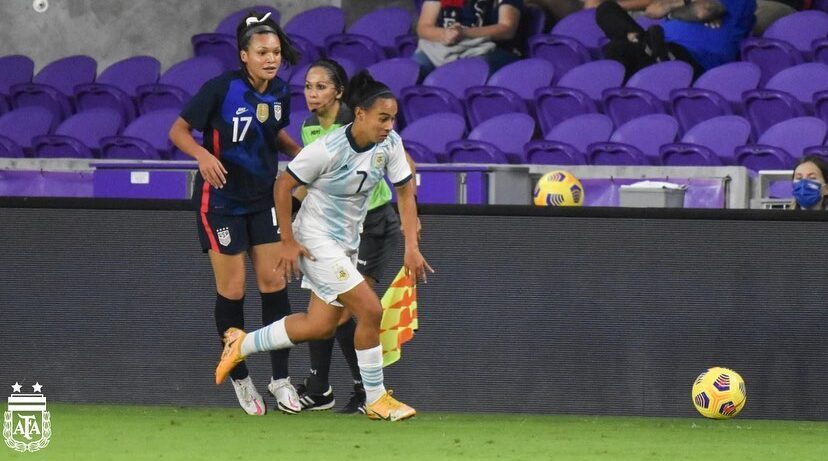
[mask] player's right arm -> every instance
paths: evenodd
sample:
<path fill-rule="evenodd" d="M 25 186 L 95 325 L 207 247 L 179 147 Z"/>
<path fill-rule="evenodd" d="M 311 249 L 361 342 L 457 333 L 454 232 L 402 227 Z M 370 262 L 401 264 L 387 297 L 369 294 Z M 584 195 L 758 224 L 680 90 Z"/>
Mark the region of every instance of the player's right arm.
<path fill-rule="evenodd" d="M 283 271 L 288 281 L 299 278 L 301 274 L 298 261 L 299 257 L 303 256 L 313 259 L 312 255 L 294 238 L 291 219 L 292 211 L 292 190 L 301 184 L 291 173 L 287 172 L 282 174 L 277 178 L 274 188 L 274 197 L 277 221 L 280 232 L 281 251 L 277 259 L 276 272 Z"/>
<path fill-rule="evenodd" d="M 172 126 L 169 132 L 169 138 L 181 151 L 197 160 L 200 173 L 206 182 L 216 188 L 222 188 L 226 181 L 227 170 L 223 166 L 217 157 L 196 142 L 191 133 L 192 128 L 205 133 L 210 123 L 210 118 L 223 99 L 226 92 L 226 82 L 219 76 L 205 83 L 187 104 Z"/>
<path fill-rule="evenodd" d="M 226 176 L 227 172 L 219 160 L 203 147 L 196 142 L 191 133 L 192 128 L 188 122 L 179 116 L 172 126 L 169 132 L 169 138 L 181 151 L 198 161 L 198 167 L 201 174 L 205 181 L 215 188 L 222 188 L 226 181 Z"/>

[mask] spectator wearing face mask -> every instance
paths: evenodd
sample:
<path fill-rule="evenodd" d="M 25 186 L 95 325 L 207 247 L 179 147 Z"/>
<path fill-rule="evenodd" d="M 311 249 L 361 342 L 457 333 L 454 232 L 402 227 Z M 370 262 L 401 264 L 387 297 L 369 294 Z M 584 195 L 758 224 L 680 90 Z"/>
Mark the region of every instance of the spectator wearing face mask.
<path fill-rule="evenodd" d="M 828 203 L 825 198 L 828 193 L 828 185 L 826 185 L 826 177 L 828 177 L 828 163 L 821 157 L 813 155 L 809 155 L 803 157 L 798 161 L 793 174 L 793 183 L 794 209 L 819 210 L 825 210 Z"/>

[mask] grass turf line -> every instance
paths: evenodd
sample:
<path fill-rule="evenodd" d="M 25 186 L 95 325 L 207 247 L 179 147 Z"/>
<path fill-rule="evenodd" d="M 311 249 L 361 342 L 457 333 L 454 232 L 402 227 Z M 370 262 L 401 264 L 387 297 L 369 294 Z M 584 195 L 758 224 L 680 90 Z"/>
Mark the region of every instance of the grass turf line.
<path fill-rule="evenodd" d="M 271 410 L 265 417 L 251 417 L 234 408 L 192 408 L 49 404 L 53 432 L 49 446 L 37 453 L 18 453 L 6 447 L 0 447 L 0 459 L 20 460 L 192 460 L 211 459 L 232 460 L 316 459 L 328 461 L 343 459 L 407 461 L 412 460 L 694 460 L 702 459 L 755 460 L 773 459 L 822 460 L 828 449 L 828 422 L 812 422 L 749 420 L 712 421 L 701 418 L 665 418 L 436 413 L 422 413 L 412 420 L 396 423 L 369 420 L 363 416 L 318 412 L 290 416 Z"/>

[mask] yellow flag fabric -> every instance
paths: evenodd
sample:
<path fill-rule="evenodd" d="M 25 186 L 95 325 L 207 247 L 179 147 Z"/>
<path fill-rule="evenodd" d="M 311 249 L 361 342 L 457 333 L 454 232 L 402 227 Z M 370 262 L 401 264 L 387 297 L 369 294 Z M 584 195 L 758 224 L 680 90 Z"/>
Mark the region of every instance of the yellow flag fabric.
<path fill-rule="evenodd" d="M 388 366 L 398 361 L 401 356 L 401 346 L 413 338 L 414 332 L 418 329 L 416 285 L 412 279 L 405 275 L 405 266 L 399 272 L 381 299 L 383 310 L 380 333 L 380 339 L 383 350 L 383 367 Z"/>

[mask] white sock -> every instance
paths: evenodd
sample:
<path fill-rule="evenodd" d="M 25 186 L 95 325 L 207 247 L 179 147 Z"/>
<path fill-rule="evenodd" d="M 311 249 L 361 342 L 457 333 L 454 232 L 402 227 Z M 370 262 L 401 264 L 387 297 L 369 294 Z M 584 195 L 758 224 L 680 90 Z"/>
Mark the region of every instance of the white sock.
<path fill-rule="evenodd" d="M 366 404 L 372 404 L 386 392 L 384 385 L 383 370 L 382 346 L 379 345 L 373 348 L 362 350 L 356 350 L 357 359 L 361 377 L 366 394 Z"/>
<path fill-rule="evenodd" d="M 260 329 L 247 334 L 241 346 L 241 352 L 244 357 L 248 357 L 251 353 L 290 348 L 294 346 L 287 334 L 285 327 L 285 318 L 281 319 Z"/>

